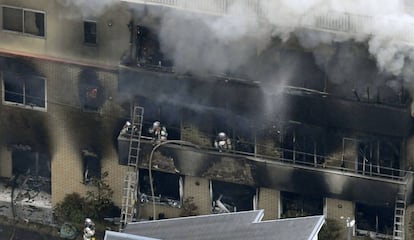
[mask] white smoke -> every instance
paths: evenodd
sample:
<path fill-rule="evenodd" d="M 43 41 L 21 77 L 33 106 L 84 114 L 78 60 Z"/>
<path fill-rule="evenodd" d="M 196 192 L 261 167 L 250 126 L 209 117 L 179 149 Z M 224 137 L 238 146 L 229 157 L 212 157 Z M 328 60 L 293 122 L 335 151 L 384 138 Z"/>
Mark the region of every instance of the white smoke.
<path fill-rule="evenodd" d="M 160 32 L 163 52 L 168 54 L 173 59 L 178 70 L 198 72 L 216 72 L 231 71 L 248 64 L 250 59 L 268 46 L 272 38 L 276 36 L 287 42 L 293 34 L 299 39 L 302 46 L 306 48 L 315 48 L 322 44 L 329 44 L 353 40 L 359 42 L 368 42 L 369 53 L 375 58 L 379 69 L 384 72 L 399 75 L 403 73 L 407 58 L 411 58 L 411 48 L 403 42 L 414 41 L 414 36 L 410 35 L 414 25 L 414 18 L 406 13 L 402 1 L 371 0 L 263 0 L 259 4 L 260 16 L 256 16 L 256 8 L 248 5 L 249 1 L 232 1 L 236 3 L 231 5 L 226 15 L 210 17 L 178 11 L 170 11 L 163 15 Z M 333 24 L 337 31 L 301 31 L 305 28 L 320 30 L 324 28 L 330 29 Z"/>
<path fill-rule="evenodd" d="M 285 42 L 294 34 L 305 48 L 315 48 L 322 44 L 328 44 L 351 40 L 368 42 L 369 53 L 376 58 L 378 68 L 382 71 L 396 75 L 403 74 L 407 61 L 412 59 L 413 52 L 409 46 L 403 42 L 414 42 L 414 16 L 407 14 L 404 0 L 302 0 L 218 1 L 208 0 L 204 3 L 186 0 L 186 5 L 191 5 L 194 14 L 184 11 L 158 11 L 161 21 L 160 33 L 162 51 L 173 59 L 177 70 L 185 72 L 214 73 L 230 72 L 245 66 L 255 56 L 268 46 L 272 38 L 277 36 Z M 114 4 L 119 4 L 121 0 L 57 0 L 65 6 L 76 6 L 84 17 L 99 15 L 106 9 Z M 227 4 L 225 15 L 217 16 L 210 16 L 199 14 L 210 4 L 215 10 L 224 7 L 223 3 Z M 329 28 L 333 26 L 343 32 L 320 32 L 302 31 L 303 28 Z"/>
<path fill-rule="evenodd" d="M 160 39 L 160 46 L 164 56 L 174 61 L 174 71 L 201 75 L 229 73 L 233 75 L 241 72 L 251 79 L 275 83 L 268 90 L 279 89 L 304 72 L 297 68 L 300 64 L 296 57 L 280 57 L 272 47 L 276 40 L 279 47 L 295 38 L 301 46 L 313 53 L 315 62 L 326 74 L 333 84 L 346 83 L 361 94 L 368 95 L 368 87 L 371 95 L 374 87 L 385 87 L 397 91 L 401 90 L 400 77 L 409 83 L 414 77 L 414 49 L 410 44 L 414 39 L 414 17 L 407 12 L 403 0 L 260 0 L 210 0 L 200 1 L 180 0 L 191 7 L 191 11 L 163 8 L 155 10 L 148 5 L 144 8 L 142 4 L 130 4 L 137 7 L 136 13 L 160 19 L 157 29 Z M 76 6 L 83 16 L 98 15 L 114 4 L 119 4 L 120 0 L 56 0 L 67 6 Z M 201 14 L 206 9 L 223 9 L 223 3 L 227 4 L 224 15 Z M 354 47 L 346 42 L 356 43 Z M 373 60 L 377 66 L 371 66 Z M 351 83 L 349 79 L 358 79 Z"/>

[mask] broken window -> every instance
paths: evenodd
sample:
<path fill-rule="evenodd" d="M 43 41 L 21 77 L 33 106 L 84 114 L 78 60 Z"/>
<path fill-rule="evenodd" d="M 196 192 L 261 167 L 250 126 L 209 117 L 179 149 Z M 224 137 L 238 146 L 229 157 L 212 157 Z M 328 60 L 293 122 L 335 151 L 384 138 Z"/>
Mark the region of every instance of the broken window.
<path fill-rule="evenodd" d="M 232 183 L 223 182 L 219 181 L 211 181 L 212 205 L 212 213 L 219 213 L 232 212 L 252 210 L 256 207 L 256 188 L 250 186 Z"/>
<path fill-rule="evenodd" d="M 15 177 L 23 176 L 28 180 L 24 183 L 28 185 L 28 186 L 37 188 L 39 190 L 50 192 L 51 165 L 50 157 L 46 154 L 33 151 L 30 146 L 22 145 L 14 145 L 12 152 L 12 172 Z"/>
<path fill-rule="evenodd" d="M 97 43 L 97 24 L 95 21 L 91 21 L 87 20 L 89 21 L 84 21 L 84 43 L 95 44 Z"/>
<path fill-rule="evenodd" d="M 316 215 L 323 215 L 323 199 L 321 196 L 320 198 L 311 196 L 301 195 L 296 193 L 286 192 L 281 192 L 282 213 L 282 217 L 285 218 L 305 216 Z"/>
<path fill-rule="evenodd" d="M 4 102 L 9 103 L 14 103 L 20 105 L 28 106 L 32 108 L 46 108 L 46 102 L 45 79 L 41 77 L 34 76 L 20 75 L 13 73 L 9 73 L 7 72 L 3 74 Z"/>
<path fill-rule="evenodd" d="M 8 7 L 4 6 L 2 7 L 3 15 L 3 29 L 11 31 L 20 32 L 27 34 L 44 37 L 45 35 L 45 14 L 44 12 L 32 10 L 13 7 Z"/>
<path fill-rule="evenodd" d="M 89 69 L 85 69 L 80 73 L 79 78 L 79 94 L 80 102 L 84 111 L 98 111 L 103 104 L 105 99 L 104 98 L 104 94 L 102 85 L 100 82 L 96 71 Z"/>
<path fill-rule="evenodd" d="M 148 202 L 153 200 L 158 203 L 167 205 L 175 207 L 180 207 L 182 202 L 183 190 L 183 177 L 177 174 L 168 173 L 157 171 L 152 171 L 152 180 L 154 192 L 154 197 L 152 197 L 151 187 L 150 183 L 149 172 L 147 169 L 139 169 L 139 189 L 140 199 L 141 203 Z"/>
<path fill-rule="evenodd" d="M 96 179 L 100 179 L 101 177 L 101 159 L 98 154 L 92 151 L 88 150 L 83 150 L 82 152 L 82 156 L 84 169 L 83 174 L 84 172 L 84 183 L 87 184 L 91 182 L 91 180 Z"/>
<path fill-rule="evenodd" d="M 393 226 L 394 212 L 392 207 L 386 206 L 374 206 L 360 203 L 356 203 L 356 225 L 359 233 L 373 232 L 388 235 L 392 235 L 393 230 Z"/>

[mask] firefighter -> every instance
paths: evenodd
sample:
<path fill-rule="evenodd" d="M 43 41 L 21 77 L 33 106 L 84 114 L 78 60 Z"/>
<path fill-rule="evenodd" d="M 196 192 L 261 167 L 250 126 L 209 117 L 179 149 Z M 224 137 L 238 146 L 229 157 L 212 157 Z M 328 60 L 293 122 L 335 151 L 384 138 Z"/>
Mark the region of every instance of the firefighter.
<path fill-rule="evenodd" d="M 232 146 L 231 145 L 231 141 L 224 132 L 220 132 L 217 136 L 214 142 L 214 147 L 219 150 L 219 152 L 227 151 L 231 150 Z"/>
<path fill-rule="evenodd" d="M 122 128 L 120 136 L 128 136 L 132 135 L 133 137 L 137 137 L 138 131 L 138 129 L 136 125 L 131 125 L 133 124 L 129 121 L 126 121 L 126 122 Z"/>
<path fill-rule="evenodd" d="M 90 218 L 86 218 L 85 221 L 85 225 L 83 233 L 83 240 L 95 240 L 95 236 L 94 238 L 95 232 L 95 225 L 91 219 Z"/>
<path fill-rule="evenodd" d="M 165 126 L 161 126 L 161 124 L 159 121 L 155 121 L 153 124 L 153 126 L 149 129 L 149 133 L 152 134 L 153 144 L 158 144 L 164 141 L 167 141 L 168 134 L 167 130 Z"/>
<path fill-rule="evenodd" d="M 132 122 L 127 121 L 126 122 L 123 127 L 120 133 L 120 135 L 130 135 L 132 132 L 134 128 L 131 123 Z"/>

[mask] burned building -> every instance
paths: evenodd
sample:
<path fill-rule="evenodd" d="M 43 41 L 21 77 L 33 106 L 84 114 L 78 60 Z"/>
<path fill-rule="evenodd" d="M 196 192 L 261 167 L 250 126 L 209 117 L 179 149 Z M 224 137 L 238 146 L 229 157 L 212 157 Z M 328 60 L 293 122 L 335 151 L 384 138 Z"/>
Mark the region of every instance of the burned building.
<path fill-rule="evenodd" d="M 402 67 L 388 59 L 382 62 L 376 32 L 367 25 L 377 19 L 373 16 L 334 11 L 308 12 L 293 27 L 270 17 L 272 6 L 261 0 L 242 7 L 232 3 L 237 1 L 208 1 L 204 4 L 189 3 L 182 5 L 175 1 L 141 1 L 137 0 L 107 1 L 94 5 L 63 0 L 12 1 L 0 0 L 0 72 L 2 92 L 0 140 L 0 175 L 5 178 L 23 175 L 47 184 L 42 190 L 48 194 L 52 205 L 56 205 L 70 192 L 86 193 L 91 187 L 89 181 L 107 171 L 115 203 L 124 210 L 131 210 L 136 219 L 171 218 L 187 214 L 182 212 L 189 199 L 197 206 L 197 214 L 265 209 L 265 219 L 322 214 L 343 224 L 348 217 L 356 220 L 356 234 L 403 239 L 402 233 L 412 216 L 412 174 L 413 158 L 412 106 L 409 57 L 398 51 L 394 57 L 406 59 Z M 153 135 L 148 131 L 157 120 L 168 130 L 168 141 L 160 143 L 152 140 Z M 130 171 L 135 178 L 131 198 L 139 203 L 135 208 L 125 202 L 124 186 L 126 177 Z M 231 147 L 221 151 L 215 148 L 214 141 L 222 131 L 231 142 Z M 126 120 L 140 129 L 139 133 L 120 134 Z M 395 38 L 409 51 L 405 43 L 414 40 L 396 33 Z M 249 13 L 242 17 L 238 14 L 239 7 Z M 140 115 L 135 112 L 137 107 L 143 110 Z"/>

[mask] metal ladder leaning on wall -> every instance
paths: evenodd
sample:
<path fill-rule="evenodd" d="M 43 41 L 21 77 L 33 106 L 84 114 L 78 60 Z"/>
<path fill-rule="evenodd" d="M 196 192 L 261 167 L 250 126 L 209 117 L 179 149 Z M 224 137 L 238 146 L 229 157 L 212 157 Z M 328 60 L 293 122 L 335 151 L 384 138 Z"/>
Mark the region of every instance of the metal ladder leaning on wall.
<path fill-rule="evenodd" d="M 139 158 L 141 137 L 143 118 L 144 112 L 144 108 L 135 105 L 133 112 L 132 121 L 132 129 L 130 135 L 129 143 L 128 160 L 128 166 L 125 177 L 123 189 L 122 202 L 121 208 L 120 227 L 120 232 L 122 232 L 128 223 L 132 222 L 134 215 L 136 211 L 135 205 L 137 200 L 137 187 L 139 176 L 138 160 Z"/>
<path fill-rule="evenodd" d="M 393 240 L 405 240 L 405 224 L 404 226 L 405 218 L 406 198 L 406 186 L 404 185 L 402 186 L 401 186 L 399 191 L 396 196 L 395 206 L 394 213 L 394 219 L 393 236 Z"/>

